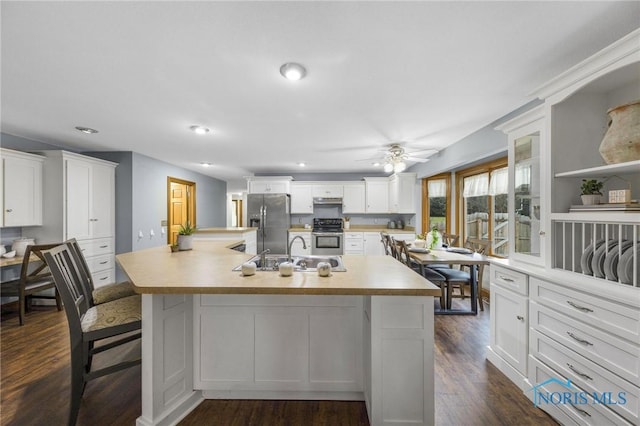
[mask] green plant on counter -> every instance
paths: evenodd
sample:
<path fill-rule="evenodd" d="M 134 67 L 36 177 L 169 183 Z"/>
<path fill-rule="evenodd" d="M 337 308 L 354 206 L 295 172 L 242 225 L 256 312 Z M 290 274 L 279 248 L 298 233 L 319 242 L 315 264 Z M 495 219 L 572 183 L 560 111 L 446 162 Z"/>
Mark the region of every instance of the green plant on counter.
<path fill-rule="evenodd" d="M 344 216 L 343 220 L 346 222 L 349 222 L 350 221 L 350 217 L 348 216 Z"/>
<path fill-rule="evenodd" d="M 581 195 L 602 195 L 601 191 L 603 187 L 604 183 L 595 179 L 583 179 L 581 187 Z"/>
<path fill-rule="evenodd" d="M 178 234 L 181 235 L 191 235 L 195 232 L 196 228 L 194 227 L 187 221 L 185 225 L 180 225 L 179 231 Z"/>

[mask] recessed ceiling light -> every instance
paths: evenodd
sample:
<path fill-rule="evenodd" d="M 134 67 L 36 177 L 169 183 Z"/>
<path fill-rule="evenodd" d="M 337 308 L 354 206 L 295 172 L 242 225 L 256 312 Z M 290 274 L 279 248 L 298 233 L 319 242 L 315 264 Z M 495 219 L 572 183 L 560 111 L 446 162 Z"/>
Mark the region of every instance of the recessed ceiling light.
<path fill-rule="evenodd" d="M 74 128 L 81 132 L 88 134 L 93 134 L 98 133 L 98 130 L 97 130 L 90 128 L 81 126 L 77 126 Z"/>
<path fill-rule="evenodd" d="M 208 167 L 212 166 L 212 163 L 204 162 L 199 163 L 204 167 Z"/>
<path fill-rule="evenodd" d="M 375 167 L 377 167 L 381 166 L 381 163 L 377 162 L 375 162 L 371 164 Z"/>
<path fill-rule="evenodd" d="M 211 130 L 207 128 L 202 126 L 194 125 L 190 127 L 190 131 L 191 130 L 197 134 L 202 135 L 207 133 Z"/>
<path fill-rule="evenodd" d="M 297 63 L 284 63 L 280 68 L 280 72 L 282 76 L 289 80 L 295 81 L 304 78 L 306 74 L 306 69 L 301 65 Z"/>
<path fill-rule="evenodd" d="M 298 165 L 300 167 L 305 167 L 306 165 L 307 164 L 303 162 L 299 162 Z"/>

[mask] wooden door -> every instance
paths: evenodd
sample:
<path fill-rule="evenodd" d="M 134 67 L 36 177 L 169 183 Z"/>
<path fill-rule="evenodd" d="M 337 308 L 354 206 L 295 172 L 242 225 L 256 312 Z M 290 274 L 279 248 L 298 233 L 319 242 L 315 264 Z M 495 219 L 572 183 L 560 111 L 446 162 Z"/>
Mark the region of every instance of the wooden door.
<path fill-rule="evenodd" d="M 167 235 L 169 244 L 177 244 L 177 236 L 181 225 L 185 225 L 188 222 L 195 227 L 195 183 L 170 177 L 168 179 L 168 230 Z"/>

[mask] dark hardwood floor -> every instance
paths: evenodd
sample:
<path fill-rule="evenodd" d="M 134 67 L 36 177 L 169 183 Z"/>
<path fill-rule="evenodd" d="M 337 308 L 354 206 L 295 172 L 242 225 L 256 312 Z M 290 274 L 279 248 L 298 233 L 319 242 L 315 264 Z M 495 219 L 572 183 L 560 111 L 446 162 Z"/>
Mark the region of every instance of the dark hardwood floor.
<path fill-rule="evenodd" d="M 484 359 L 489 337 L 489 304 L 479 316 L 437 316 L 435 321 L 436 349 L 435 389 L 436 425 L 468 426 L 476 425 L 556 425 L 554 421 L 530 402 L 515 385 Z M 0 344 L 0 398 L 0 424 L 5 425 L 63 425 L 67 423 L 69 391 L 68 329 L 64 313 L 48 307 L 36 307 L 27 315 L 24 327 L 18 325 L 17 313 L 2 313 Z M 368 420 L 363 402 L 314 401 L 244 401 L 206 400 L 182 421 L 182 425 L 368 425 Z M 140 366 L 92 381 L 86 386 L 77 425 L 133 425 L 141 412 L 141 371 Z M 126 352 L 137 349 L 134 343 L 122 350 L 119 356 L 126 357 Z M 94 361 L 96 366 L 104 364 L 98 355 Z"/>

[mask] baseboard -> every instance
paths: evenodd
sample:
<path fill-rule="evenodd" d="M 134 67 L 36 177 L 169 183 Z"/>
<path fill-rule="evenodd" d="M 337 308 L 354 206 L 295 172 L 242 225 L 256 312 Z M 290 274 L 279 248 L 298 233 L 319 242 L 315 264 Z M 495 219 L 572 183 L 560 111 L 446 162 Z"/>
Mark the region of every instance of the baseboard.
<path fill-rule="evenodd" d="M 360 391 L 337 392 L 325 391 L 255 391 L 247 390 L 243 391 L 235 390 L 204 390 L 202 393 L 205 399 L 249 399 L 272 400 L 324 400 L 347 401 L 365 401 L 364 393 Z"/>
<path fill-rule="evenodd" d="M 173 409 L 165 411 L 161 417 L 155 420 L 146 418 L 143 415 L 136 419 L 136 426 L 171 426 L 176 425 L 200 404 L 204 399 L 201 391 L 194 391 L 193 392 L 176 405 Z"/>

